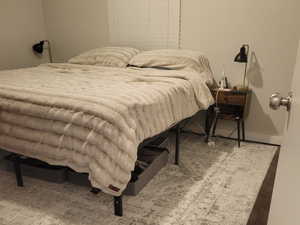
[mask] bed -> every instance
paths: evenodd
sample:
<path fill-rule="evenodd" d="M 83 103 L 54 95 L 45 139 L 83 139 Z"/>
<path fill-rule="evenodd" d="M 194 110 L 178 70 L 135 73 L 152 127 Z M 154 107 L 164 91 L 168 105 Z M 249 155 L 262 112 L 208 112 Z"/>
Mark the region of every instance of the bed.
<path fill-rule="evenodd" d="M 121 196 L 129 181 L 137 159 L 137 148 L 145 140 L 166 131 L 181 121 L 192 116 L 199 111 L 207 109 L 214 102 L 208 86 L 206 74 L 191 70 L 165 70 L 149 68 L 139 68 L 135 67 L 123 68 L 73 64 L 69 63 L 53 64 L 45 64 L 32 68 L 4 71 L 0 71 L 0 148 L 22 155 L 38 159 L 53 165 L 67 166 L 81 173 L 88 173 L 92 186 L 116 197 Z"/>

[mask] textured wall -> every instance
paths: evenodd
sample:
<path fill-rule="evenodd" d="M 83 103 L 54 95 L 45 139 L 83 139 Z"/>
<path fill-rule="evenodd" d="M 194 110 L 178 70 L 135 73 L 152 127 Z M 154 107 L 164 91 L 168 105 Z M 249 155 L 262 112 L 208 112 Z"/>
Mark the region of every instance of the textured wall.
<path fill-rule="evenodd" d="M 0 5 L 0 69 L 8 69 L 32 66 L 45 61 L 34 55 L 31 49 L 33 43 L 45 38 L 44 20 L 42 8 L 42 0 L 0 0 Z M 47 60 L 46 56 L 44 60 Z"/>
<path fill-rule="evenodd" d="M 77 54 L 90 49 L 105 45 L 108 43 L 108 28 L 107 5 L 106 0 L 43 0 L 43 5 L 48 37 L 52 41 L 55 60 L 59 62 L 64 61 Z"/>

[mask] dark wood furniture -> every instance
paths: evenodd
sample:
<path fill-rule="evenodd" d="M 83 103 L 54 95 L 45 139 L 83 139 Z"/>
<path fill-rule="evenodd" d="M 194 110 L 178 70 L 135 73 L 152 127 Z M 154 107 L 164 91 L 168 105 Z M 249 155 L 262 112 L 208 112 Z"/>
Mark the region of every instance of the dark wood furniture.
<path fill-rule="evenodd" d="M 245 142 L 245 124 L 244 120 L 247 112 L 247 103 L 249 102 L 250 90 L 245 90 L 241 91 L 237 90 L 227 90 L 213 89 L 212 94 L 215 99 L 216 104 L 212 106 L 214 110 L 215 114 L 215 121 L 213 127 L 212 136 L 215 136 L 215 134 L 219 120 L 228 120 L 235 121 L 237 125 L 237 134 L 238 146 L 240 147 L 241 140 Z M 242 132 L 242 140 L 241 137 L 241 130 Z"/>

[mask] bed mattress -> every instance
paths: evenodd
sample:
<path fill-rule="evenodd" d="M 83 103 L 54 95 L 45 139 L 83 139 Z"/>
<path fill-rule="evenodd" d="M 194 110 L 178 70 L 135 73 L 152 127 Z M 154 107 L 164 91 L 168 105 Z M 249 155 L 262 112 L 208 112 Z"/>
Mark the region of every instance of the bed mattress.
<path fill-rule="evenodd" d="M 206 84 L 205 75 L 190 71 L 171 71 L 152 69 L 126 68 L 112 68 L 106 67 L 66 64 L 44 64 L 37 67 L 0 72 L 0 147 L 12 152 L 39 159 L 54 165 L 67 166 L 79 172 L 88 173 L 92 185 L 111 195 L 117 196 L 121 195 L 129 180 L 137 158 L 137 147 L 144 140 L 162 132 L 183 119 L 191 116 L 202 109 L 207 109 L 214 101 Z"/>

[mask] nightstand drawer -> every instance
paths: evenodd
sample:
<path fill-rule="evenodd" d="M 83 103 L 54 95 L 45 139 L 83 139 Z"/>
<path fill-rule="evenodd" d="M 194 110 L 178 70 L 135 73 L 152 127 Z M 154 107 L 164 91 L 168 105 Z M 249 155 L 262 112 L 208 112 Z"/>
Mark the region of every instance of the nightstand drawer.
<path fill-rule="evenodd" d="M 239 105 L 243 106 L 245 103 L 245 96 L 237 95 L 219 95 L 217 100 L 219 104 L 226 104 L 235 105 Z"/>
<path fill-rule="evenodd" d="M 241 93 L 236 94 L 232 92 L 228 92 L 224 91 L 219 92 L 218 97 L 215 95 L 217 95 L 217 93 L 216 91 L 212 91 L 213 97 L 214 97 L 218 104 L 235 105 L 244 106 L 246 102 L 246 95 L 240 94 Z M 217 99 L 215 98 L 217 97 Z"/>

